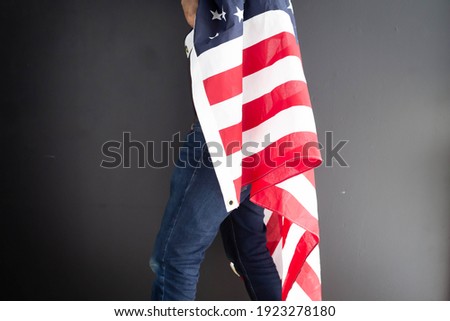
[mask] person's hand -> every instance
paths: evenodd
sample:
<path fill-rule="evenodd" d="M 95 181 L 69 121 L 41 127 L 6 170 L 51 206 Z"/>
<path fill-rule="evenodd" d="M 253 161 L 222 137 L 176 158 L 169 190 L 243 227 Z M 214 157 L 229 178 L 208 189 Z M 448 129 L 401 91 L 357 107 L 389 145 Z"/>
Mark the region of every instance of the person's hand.
<path fill-rule="evenodd" d="M 193 28 L 194 26 L 196 14 L 198 6 L 198 0 L 181 0 L 181 3 L 184 13 L 187 23 Z"/>

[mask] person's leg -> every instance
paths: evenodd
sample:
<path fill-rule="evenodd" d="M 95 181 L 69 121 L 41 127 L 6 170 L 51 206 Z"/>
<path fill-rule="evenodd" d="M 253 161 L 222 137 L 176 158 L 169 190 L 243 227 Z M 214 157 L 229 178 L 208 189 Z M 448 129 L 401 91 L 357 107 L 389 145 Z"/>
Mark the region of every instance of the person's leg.
<path fill-rule="evenodd" d="M 252 300 L 257 300 L 274 301 L 281 300 L 281 281 L 278 272 L 271 256 L 266 246 L 266 227 L 263 220 L 264 216 L 264 209 L 249 200 L 250 187 L 249 186 L 241 193 L 241 203 L 239 207 L 230 213 L 221 224 L 220 229 L 223 242 L 228 259 L 233 262 L 236 270 L 244 280 L 247 291 Z"/>
<path fill-rule="evenodd" d="M 152 269 L 157 275 L 152 287 L 152 300 L 194 300 L 195 298 L 200 266 L 206 250 L 213 241 L 219 229 L 220 224 L 227 214 L 215 173 L 210 162 L 203 135 L 198 120 L 187 137 L 187 141 L 181 149 L 179 158 L 171 178 L 170 195 L 165 211 L 159 232 L 156 239 L 150 263 Z M 195 147 L 196 142 L 204 148 Z M 184 169 L 183 161 L 187 163 Z"/>

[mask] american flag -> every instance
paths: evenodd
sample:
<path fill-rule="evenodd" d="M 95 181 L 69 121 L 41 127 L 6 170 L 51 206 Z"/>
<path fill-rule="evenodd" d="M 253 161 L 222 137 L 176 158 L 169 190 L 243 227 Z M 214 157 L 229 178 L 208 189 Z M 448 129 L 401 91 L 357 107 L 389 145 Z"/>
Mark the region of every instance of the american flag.
<path fill-rule="evenodd" d="M 231 211 L 239 205 L 241 187 L 251 183 L 251 201 L 265 208 L 265 223 L 267 227 L 267 246 L 273 258 L 282 281 L 282 300 L 321 300 L 320 258 L 319 253 L 319 230 L 314 170 L 322 161 L 318 145 L 315 123 L 308 90 L 304 74 L 291 0 L 200 0 L 194 29 L 186 39 L 187 52 L 190 57 L 193 97 L 195 108 L 205 137 L 227 210 Z"/>

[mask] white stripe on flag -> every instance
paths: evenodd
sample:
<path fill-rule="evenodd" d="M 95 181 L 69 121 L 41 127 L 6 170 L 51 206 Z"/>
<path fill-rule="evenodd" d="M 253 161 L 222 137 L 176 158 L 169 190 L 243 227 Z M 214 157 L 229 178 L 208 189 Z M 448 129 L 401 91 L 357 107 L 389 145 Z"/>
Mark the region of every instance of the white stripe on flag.
<path fill-rule="evenodd" d="M 226 157 L 226 162 L 225 166 L 230 168 L 230 173 L 232 180 L 238 179 L 238 178 L 242 176 L 242 152 L 243 151 L 239 150 L 231 154 Z M 221 152 L 225 154 L 225 151 L 224 150 Z"/>
<path fill-rule="evenodd" d="M 284 255 L 282 247 L 282 239 L 280 239 L 279 244 L 278 242 L 277 246 L 272 254 L 272 258 L 276 267 L 277 271 L 279 275 L 280 279 L 285 280 L 282 278 L 283 274 L 283 257 Z"/>
<path fill-rule="evenodd" d="M 307 178 L 302 174 L 290 178 L 280 183 L 275 185 L 287 191 L 296 198 L 309 213 L 318 220 L 317 201 L 316 192 L 315 188 Z"/>
<path fill-rule="evenodd" d="M 242 65 L 242 53 L 243 39 L 244 38 L 240 37 L 224 43 L 216 47 L 212 48 L 198 56 L 199 63 L 202 67 L 202 80 L 236 67 Z"/>
<path fill-rule="evenodd" d="M 287 267 L 283 272 L 283 280 L 285 279 L 288 271 L 288 268 L 296 251 L 297 246 L 300 239 L 303 235 L 305 233 L 305 229 L 295 224 L 292 224 L 287 235 L 285 243 L 283 249 L 283 266 Z"/>
<path fill-rule="evenodd" d="M 294 80 L 306 82 L 301 61 L 297 56 L 286 56 L 273 64 L 250 75 L 246 76 L 243 80 L 243 102 L 244 104 L 252 101 L 270 92 L 275 88 L 289 81 L 293 81 Z"/>
<path fill-rule="evenodd" d="M 312 301 L 311 299 L 299 285 L 296 281 L 293 285 L 287 296 L 286 301 L 294 301 L 301 302 L 308 301 Z"/>
<path fill-rule="evenodd" d="M 218 179 L 227 213 L 239 206 L 237 200 L 236 189 L 233 181 L 229 179 L 232 173 L 231 169 L 226 166 L 226 157 L 222 141 L 213 116 L 211 110 L 201 76 L 201 68 L 199 64 L 198 57 L 194 47 L 190 56 L 190 68 L 192 80 L 192 88 L 194 103 L 197 113 L 198 118 L 201 124 L 206 143 L 208 144 L 208 150 L 211 150 L 211 142 L 220 144 L 221 154 L 216 157 L 210 154 L 212 162 L 220 161 L 222 165 L 215 167 L 215 171 Z"/>
<path fill-rule="evenodd" d="M 220 130 L 237 124 L 241 122 L 242 118 L 242 93 L 236 96 L 212 106 L 211 105 L 212 112 L 217 122 L 218 128 Z"/>
<path fill-rule="evenodd" d="M 242 133 L 242 143 L 257 142 L 258 146 L 249 151 L 246 156 L 250 156 L 248 154 L 256 153 L 264 149 L 263 144 L 266 135 L 270 133 L 268 138 L 270 142 L 274 142 L 287 135 L 296 132 L 309 132 L 316 133 L 316 130 L 312 108 L 308 106 L 294 106 L 281 111 L 269 119 L 255 127 Z"/>
<path fill-rule="evenodd" d="M 270 10 L 244 21 L 244 40 L 243 44 L 245 49 L 264 40 L 278 34 L 282 32 L 288 32 L 294 35 L 295 34 L 290 16 L 285 11 L 279 10 Z"/>
<path fill-rule="evenodd" d="M 313 250 L 309 255 L 306 261 L 310 266 L 312 269 L 316 274 L 320 282 L 321 282 L 321 276 L 320 257 L 320 253 L 319 246 L 316 246 Z"/>
<path fill-rule="evenodd" d="M 273 211 L 270 210 L 266 208 L 264 210 L 264 223 L 266 226 L 268 222 L 273 214 Z M 275 215 L 277 215 L 276 213 Z"/>

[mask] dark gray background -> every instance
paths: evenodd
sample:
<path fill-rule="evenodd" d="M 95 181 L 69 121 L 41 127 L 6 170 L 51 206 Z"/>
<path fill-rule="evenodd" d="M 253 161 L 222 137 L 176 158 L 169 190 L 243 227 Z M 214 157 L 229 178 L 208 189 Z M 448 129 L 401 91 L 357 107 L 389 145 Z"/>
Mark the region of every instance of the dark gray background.
<path fill-rule="evenodd" d="M 147 263 L 168 195 L 171 169 L 137 169 L 135 153 L 132 168 L 107 170 L 100 167 L 102 144 L 109 140 L 121 140 L 122 132 L 129 131 L 135 140 L 169 140 L 175 132 L 186 133 L 194 116 L 190 94 L 188 64 L 183 51 L 184 36 L 188 31 L 178 1 L 122 0 L 8 1 L 1 1 L 3 78 L 1 114 L 2 172 L 1 183 L 2 270 L 1 299 L 68 300 L 148 300 L 153 276 Z M 312 98 L 320 140 L 324 143 L 325 131 L 333 131 L 334 140 L 350 140 L 341 152 L 350 167 L 321 167 L 316 171 L 320 218 L 323 295 L 324 300 L 448 300 L 450 296 L 449 278 L 450 184 L 450 0 L 393 0 L 366 1 L 298 0 L 294 2 L 305 71 Z M 198 300 L 248 300 L 243 285 L 229 270 L 219 238 L 209 251 L 202 267 Z"/>

